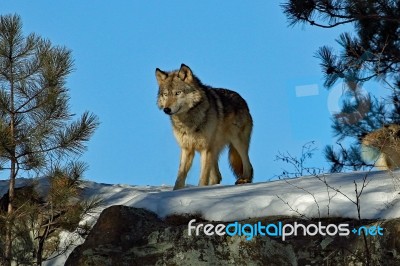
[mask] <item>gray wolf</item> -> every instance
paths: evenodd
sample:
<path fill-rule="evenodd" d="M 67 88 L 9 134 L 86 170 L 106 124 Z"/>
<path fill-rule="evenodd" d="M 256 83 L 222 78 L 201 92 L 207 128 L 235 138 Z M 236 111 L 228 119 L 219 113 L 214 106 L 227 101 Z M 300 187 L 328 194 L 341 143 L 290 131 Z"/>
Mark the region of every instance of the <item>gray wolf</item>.
<path fill-rule="evenodd" d="M 400 125 L 396 124 L 389 124 L 391 125 L 386 125 L 379 129 L 364 135 L 360 137 L 361 143 L 361 154 L 362 158 L 366 161 L 370 161 L 374 162 L 374 166 L 379 169 L 384 170 L 393 170 L 400 167 Z"/>
<path fill-rule="evenodd" d="M 251 183 L 253 176 L 253 169 L 248 155 L 253 122 L 246 101 L 236 92 L 226 89 L 217 89 L 205 85 L 196 77 L 188 66 L 182 64 L 179 70 L 168 72 L 156 69 L 156 78 L 159 86 L 157 106 L 170 117 L 175 137 L 181 149 L 180 164 L 174 189 L 184 188 L 187 175 L 192 163 L 195 151 L 199 152 L 201 156 L 201 170 L 199 186 L 219 184 L 222 178 L 218 165 L 219 155 L 225 146 L 229 146 L 229 160 L 231 168 L 236 177 L 236 184 Z"/>

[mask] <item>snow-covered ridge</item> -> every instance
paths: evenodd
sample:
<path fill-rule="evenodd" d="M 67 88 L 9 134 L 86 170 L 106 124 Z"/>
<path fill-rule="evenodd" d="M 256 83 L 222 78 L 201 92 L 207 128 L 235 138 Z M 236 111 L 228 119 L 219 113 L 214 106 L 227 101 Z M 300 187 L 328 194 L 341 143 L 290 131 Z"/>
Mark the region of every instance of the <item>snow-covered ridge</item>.
<path fill-rule="evenodd" d="M 103 204 L 96 214 L 87 218 L 91 222 L 95 222 L 103 209 L 115 205 L 122 205 L 147 209 L 156 213 L 162 218 L 174 214 L 192 214 L 201 215 L 204 219 L 215 221 L 238 221 L 249 218 L 258 218 L 277 215 L 282 216 L 294 216 L 303 215 L 310 218 L 315 217 L 327 217 L 329 212 L 329 217 L 339 217 L 358 218 L 357 207 L 354 203 L 356 201 L 355 182 L 359 193 L 364 182 L 365 186 L 359 199 L 361 208 L 361 219 L 386 219 L 400 217 L 400 171 L 393 172 L 378 171 L 374 172 L 361 172 L 324 175 L 319 179 L 313 176 L 236 186 L 226 186 L 192 187 L 172 192 L 172 186 L 142 186 L 102 184 L 89 181 L 83 181 L 83 194 L 85 198 L 96 197 L 103 200 Z M 63 265 L 72 249 L 68 253 L 46 262 L 46 266 Z M 48 182 L 44 179 L 35 180 L 40 193 L 45 193 L 48 188 Z M 0 197 L 8 191 L 8 180 L 0 180 Z M 18 179 L 15 186 L 19 187 L 31 183 L 33 179 Z M 62 238 L 67 239 L 71 237 L 73 233 L 64 232 Z M 77 238 L 74 244 L 79 245 L 84 239 Z M 322 180 L 326 180 L 326 184 Z"/>
<path fill-rule="evenodd" d="M 357 218 L 356 195 L 354 182 L 357 183 L 358 193 L 360 193 L 365 176 L 367 181 L 360 197 L 361 213 L 361 219 L 383 219 L 400 217 L 400 200 L 399 189 L 396 185 L 400 177 L 400 172 L 361 172 L 356 173 L 337 174 L 321 176 L 322 180 L 326 179 L 326 184 L 319 179 L 313 176 L 269 182 L 235 186 L 194 187 L 179 191 L 172 191 L 160 193 L 149 193 L 134 197 L 123 205 L 144 208 L 152 211 L 163 217 L 177 213 L 184 213 L 199 214 L 207 220 L 222 221 L 234 221 L 252 218 L 280 215 L 296 216 L 300 214 L 309 217 L 327 217 L 329 212 L 329 217 L 342 217 Z M 341 192 L 337 193 L 333 189 L 337 189 Z"/>
<path fill-rule="evenodd" d="M 234 221 L 252 218 L 280 215 L 296 216 L 300 214 L 310 217 L 328 217 L 328 208 L 330 217 L 341 217 L 358 218 L 356 205 L 351 201 L 356 201 L 355 186 L 355 181 L 360 192 L 365 176 L 367 182 L 360 197 L 361 213 L 361 219 L 383 219 L 400 217 L 400 189 L 396 186 L 400 179 L 400 171 L 393 172 L 377 171 L 375 172 L 367 172 L 345 173 L 321 176 L 330 187 L 317 178 L 313 176 L 236 186 L 227 186 L 191 187 L 173 192 L 171 186 L 138 186 L 101 184 L 88 181 L 84 181 L 84 198 L 96 196 L 103 200 L 103 209 L 113 205 L 122 205 L 147 209 L 156 213 L 162 218 L 172 214 L 197 214 L 208 220 L 219 221 Z M 0 196 L 7 192 L 8 181 L 0 181 Z M 47 184 L 44 180 L 39 180 L 39 190 L 45 191 Z M 30 179 L 18 179 L 17 188 L 27 183 Z M 339 194 L 332 189 L 339 189 Z"/>

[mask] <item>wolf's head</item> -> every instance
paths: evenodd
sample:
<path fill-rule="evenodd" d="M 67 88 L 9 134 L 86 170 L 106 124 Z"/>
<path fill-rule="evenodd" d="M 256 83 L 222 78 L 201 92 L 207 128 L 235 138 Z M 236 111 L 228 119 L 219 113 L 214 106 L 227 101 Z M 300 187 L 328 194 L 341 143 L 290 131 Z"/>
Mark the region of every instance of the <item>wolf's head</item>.
<path fill-rule="evenodd" d="M 200 82 L 188 66 L 182 64 L 179 70 L 168 72 L 163 71 L 157 68 L 156 71 L 156 76 L 159 87 L 157 106 L 167 114 L 172 115 L 181 114 L 188 111 L 199 103 L 202 97 L 202 91 L 199 90 Z"/>

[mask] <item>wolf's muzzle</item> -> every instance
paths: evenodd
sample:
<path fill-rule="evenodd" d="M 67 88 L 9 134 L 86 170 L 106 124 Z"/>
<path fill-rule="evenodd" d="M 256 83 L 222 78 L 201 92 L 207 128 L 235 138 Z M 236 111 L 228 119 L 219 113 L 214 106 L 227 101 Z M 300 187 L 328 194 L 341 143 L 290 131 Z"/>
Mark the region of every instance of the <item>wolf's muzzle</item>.
<path fill-rule="evenodd" d="M 164 108 L 163 110 L 166 114 L 170 115 L 172 110 L 169 108 Z"/>

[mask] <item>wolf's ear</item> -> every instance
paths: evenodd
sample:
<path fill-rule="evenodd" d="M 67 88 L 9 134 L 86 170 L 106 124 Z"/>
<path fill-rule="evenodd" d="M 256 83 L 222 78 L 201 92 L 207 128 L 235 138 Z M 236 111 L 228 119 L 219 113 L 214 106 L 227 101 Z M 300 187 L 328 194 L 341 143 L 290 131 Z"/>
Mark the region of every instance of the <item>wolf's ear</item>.
<path fill-rule="evenodd" d="M 164 72 L 158 68 L 156 68 L 156 72 L 155 70 L 156 76 L 158 83 L 162 83 L 167 77 L 169 75 L 165 72 Z"/>
<path fill-rule="evenodd" d="M 190 68 L 184 64 L 181 64 L 181 67 L 179 71 L 178 76 L 182 81 L 188 82 L 192 82 L 193 80 L 193 74 Z"/>

